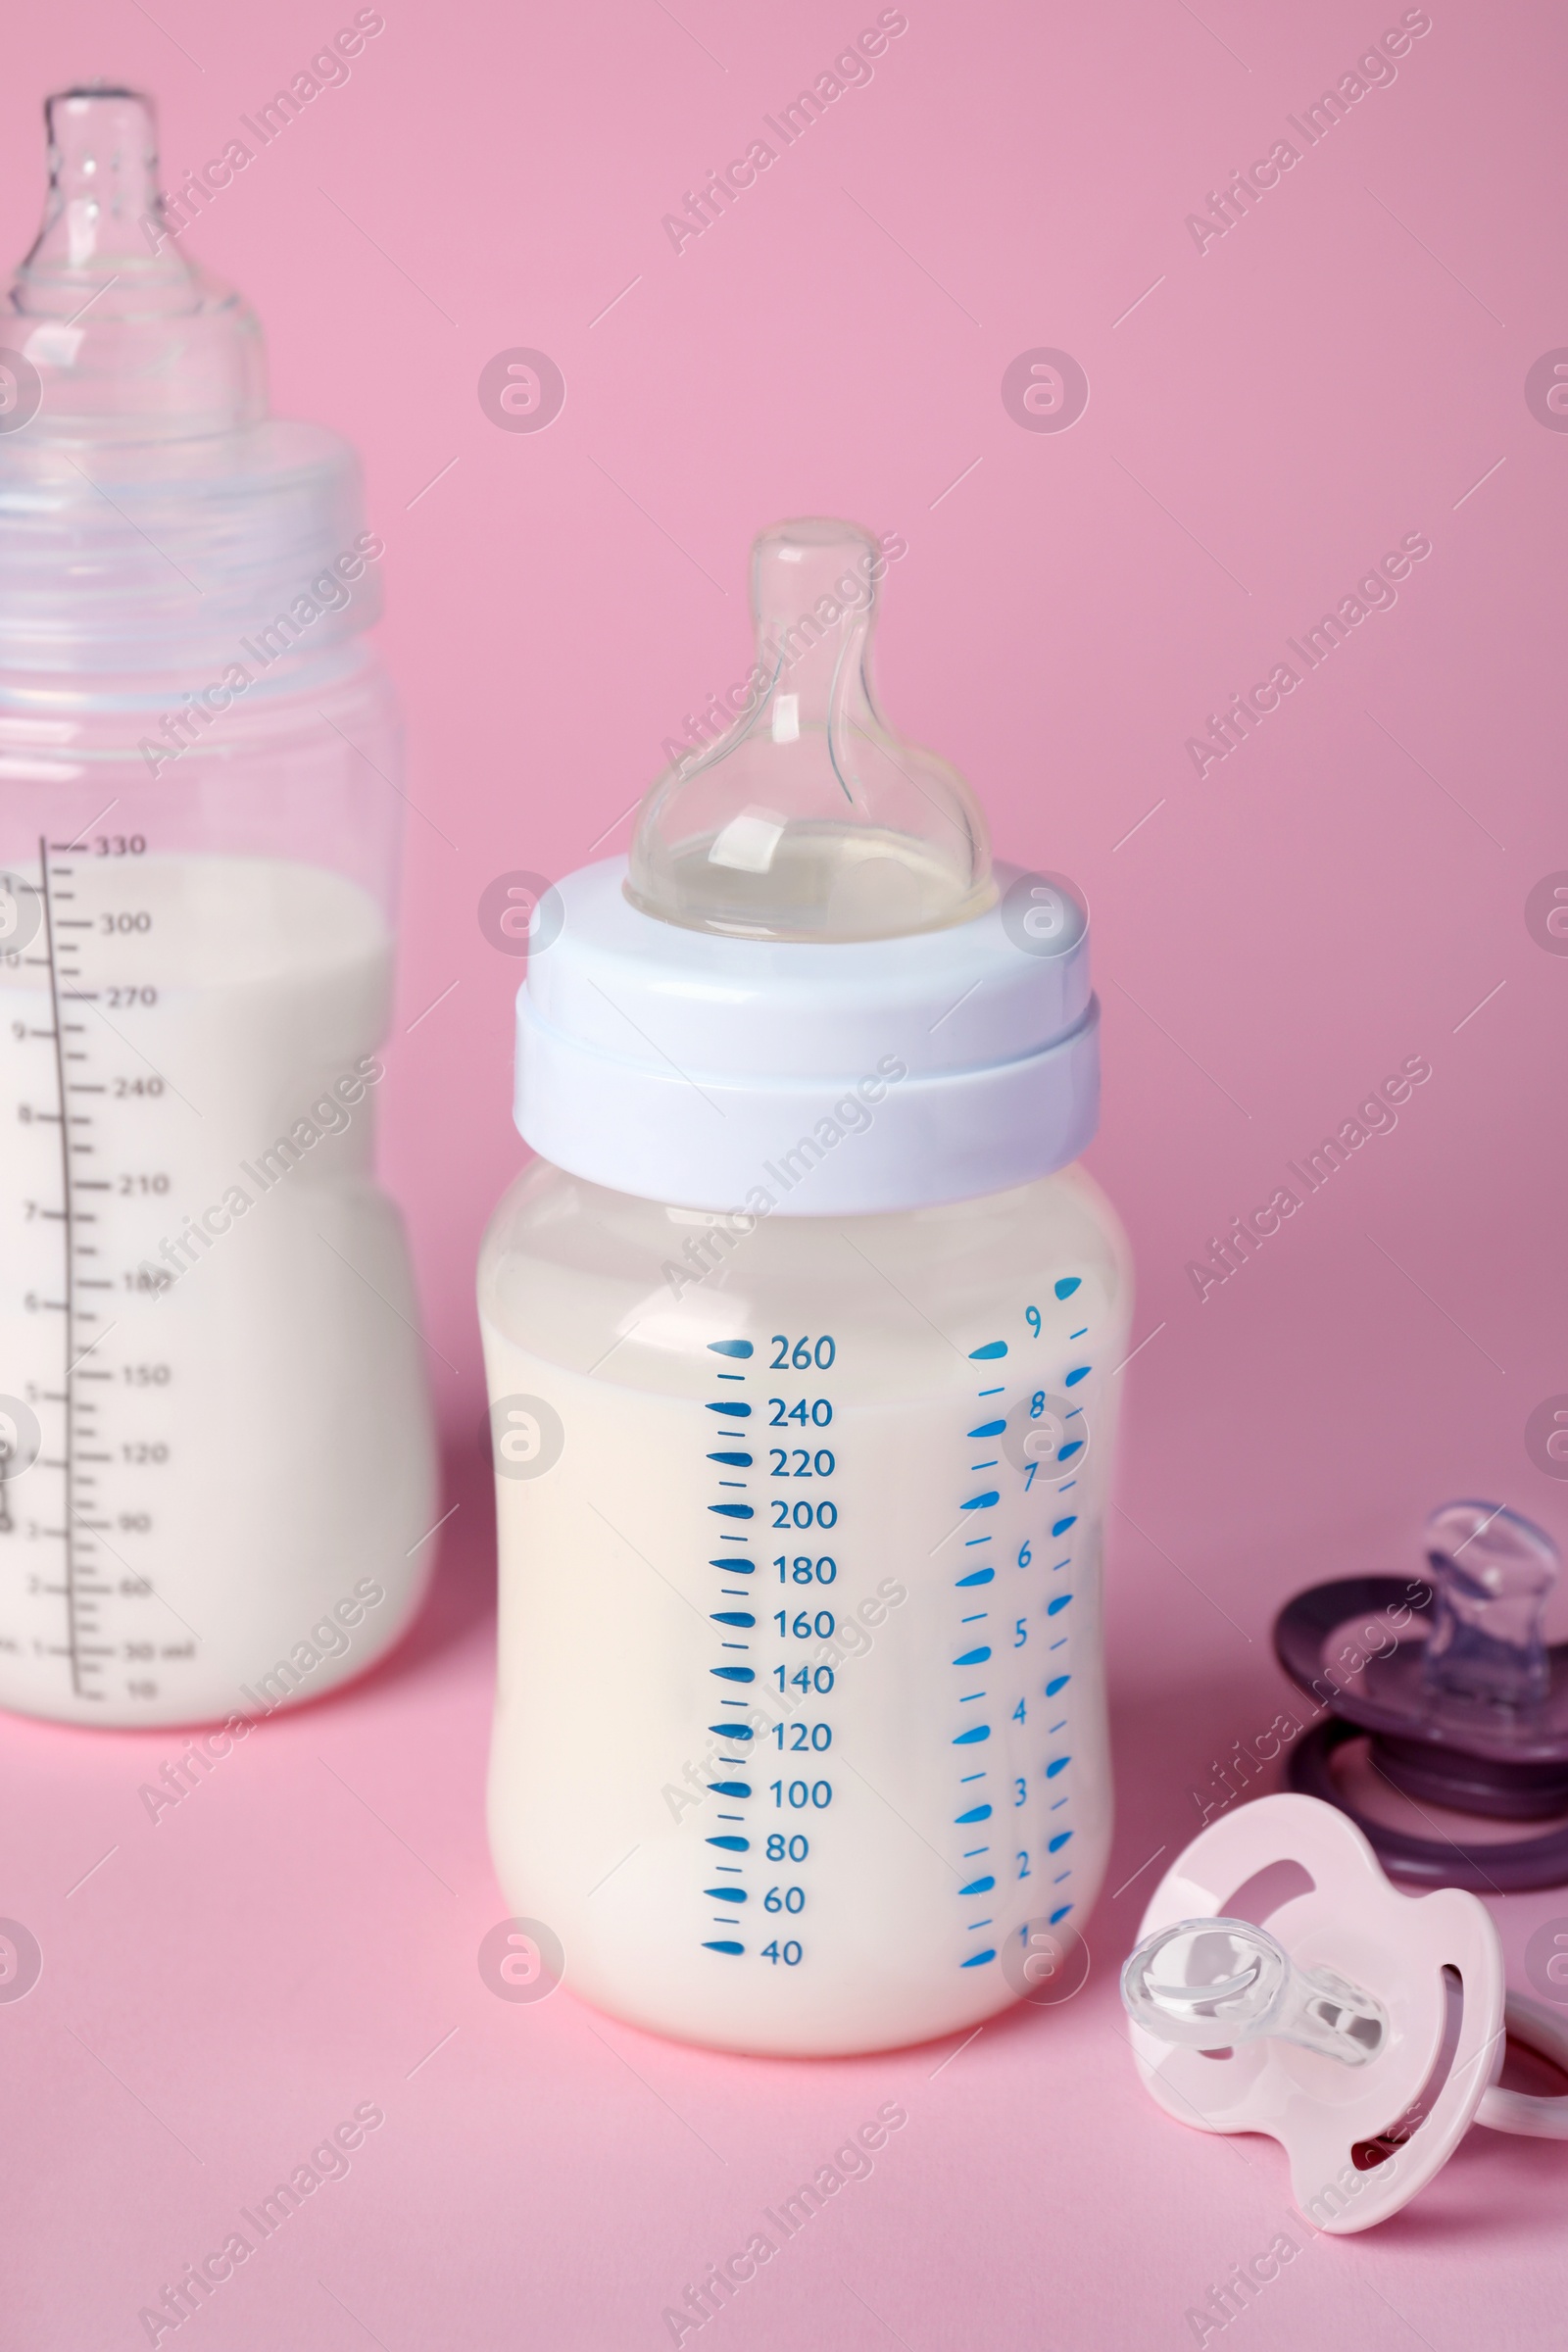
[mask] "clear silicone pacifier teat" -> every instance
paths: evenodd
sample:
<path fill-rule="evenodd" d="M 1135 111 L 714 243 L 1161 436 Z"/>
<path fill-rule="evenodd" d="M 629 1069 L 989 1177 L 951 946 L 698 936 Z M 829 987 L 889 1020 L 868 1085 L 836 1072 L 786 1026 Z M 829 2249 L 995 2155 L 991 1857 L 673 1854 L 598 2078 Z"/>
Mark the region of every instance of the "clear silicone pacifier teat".
<path fill-rule="evenodd" d="M 882 718 L 871 692 L 868 658 L 877 588 L 889 561 L 877 539 L 847 521 L 810 518 L 778 523 L 760 535 L 752 552 L 758 660 L 748 679 L 717 709 L 735 720 L 710 743 L 711 721 L 687 720 L 703 744 L 656 782 L 643 805 L 631 850 L 627 897 L 644 911 L 686 928 L 771 940 L 849 942 L 945 929 L 983 911 L 994 900 L 987 828 L 965 780 L 934 755 L 902 742 Z"/>
<path fill-rule="evenodd" d="M 55 94 L 45 102 L 50 178 L 41 229 L 10 286 L 0 335 L 40 378 L 39 415 L 25 439 L 158 440 L 231 431 L 266 415 L 265 353 L 259 323 L 239 295 L 209 280 L 179 248 L 183 227 L 213 197 L 214 187 L 191 176 L 167 210 L 158 190 L 155 114 L 150 98 L 122 87 L 89 84 Z"/>
<path fill-rule="evenodd" d="M 1525 1713 L 1542 1708 L 1550 1690 L 1550 1665 L 1543 1629 L 1544 1604 L 1559 1576 L 1560 1556 L 1554 1541 L 1531 1521 L 1503 1506 L 1463 1500 L 1440 1507 L 1427 1522 L 1425 1547 L 1436 1596 L 1433 1630 L 1423 1653 L 1423 1680 L 1433 1695 L 1486 1703 Z"/>
<path fill-rule="evenodd" d="M 1149 2033 L 1170 2044 L 1218 2053 L 1258 2038 L 1276 2038 L 1323 2053 L 1347 2065 L 1361 2066 L 1379 2053 L 1388 2032 L 1388 2014 L 1377 1999 L 1327 1969 L 1298 1967 L 1279 1943 L 1261 1928 L 1241 1920 L 1215 1918 L 1180 1921 L 1146 1937 L 1125 1963 L 1121 1981 L 1122 1999 L 1130 2016 Z"/>

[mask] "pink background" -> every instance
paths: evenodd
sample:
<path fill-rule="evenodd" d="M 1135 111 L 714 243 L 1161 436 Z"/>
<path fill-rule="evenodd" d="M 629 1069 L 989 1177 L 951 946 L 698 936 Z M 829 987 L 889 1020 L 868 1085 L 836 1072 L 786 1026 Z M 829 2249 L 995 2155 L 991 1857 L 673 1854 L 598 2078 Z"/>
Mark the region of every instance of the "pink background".
<path fill-rule="evenodd" d="M 702 2334 L 737 2346 L 1058 2351 L 1193 2342 L 1184 2311 L 1286 2226 L 1284 2161 L 1270 2143 L 1185 2136 L 1136 2086 L 1112 1984 L 1149 1887 L 1199 1823 L 1190 1789 L 1283 1703 L 1266 1635 L 1277 1602 L 1315 1576 L 1411 1568 L 1422 1514 L 1451 1492 L 1503 1497 L 1568 1536 L 1568 1494 L 1525 1454 L 1528 1412 L 1568 1384 L 1563 1255 L 1563 962 L 1526 932 L 1529 888 L 1568 861 L 1558 716 L 1568 447 L 1526 409 L 1527 367 L 1564 340 L 1561 11 L 1434 0 L 1432 31 L 1239 226 L 1200 255 L 1183 221 L 1399 17 L 1397 5 L 908 5 L 908 31 L 716 226 L 675 255 L 660 220 L 876 16 L 858 0 L 514 9 L 387 0 L 385 32 L 217 203 L 187 243 L 252 296 L 269 331 L 276 408 L 340 425 L 363 449 L 390 601 L 381 638 L 408 706 L 413 817 L 382 1166 L 411 1218 L 456 1502 L 432 1608 L 402 1653 L 347 1697 L 268 1725 L 157 1828 L 136 1797 L 177 1740 L 0 1726 L 9 1804 L 0 1901 L 45 1947 L 40 1985 L 0 2015 L 6 2339 L 29 2352 L 143 2343 L 136 2313 L 363 2100 L 387 2114 L 353 2163 L 188 2324 L 211 2348 L 649 2347 L 670 2340 L 660 2314 L 888 2098 L 910 2118 L 877 2161 Z M 1090 1161 L 1131 1228 L 1143 1286 L 1108 1581 L 1122 1830 L 1080 1998 L 991 2026 L 969 2046 L 821 2065 L 747 2064 L 650 2040 L 574 2003 L 507 2006 L 480 1984 L 475 1947 L 504 1910 L 482 1838 L 492 1574 L 470 1271 L 484 1220 L 521 1156 L 508 1114 L 514 964 L 479 935 L 478 897 L 507 868 L 557 873 L 613 847 L 683 713 L 747 668 L 746 547 L 764 521 L 842 512 L 909 541 L 886 590 L 880 673 L 889 711 L 974 779 L 1003 854 L 1075 874 L 1092 898 L 1105 1024 L 1106 1115 Z M 1476 2133 L 1418 2206 L 1367 2239 L 1312 2243 L 1247 2315 L 1253 2347 L 1560 2342 L 1568 2150 Z M 0 103 L 0 244 L 20 254 L 38 214 L 43 92 L 96 73 L 159 93 L 168 183 L 220 147 L 354 13 L 348 4 L 78 1 L 12 12 Z M 1183 1265 L 1411 1054 L 1433 1078 L 1242 1275 L 1199 1303 Z M 1183 743 L 1409 531 L 1433 554 L 1241 750 L 1198 779 Z M 1031 346 L 1064 347 L 1091 379 L 1088 413 L 1064 434 L 1022 431 L 1000 400 L 1004 368 Z M 546 433 L 498 431 L 475 397 L 484 363 L 518 344 L 557 360 L 568 397 Z M 1515 1967 L 1530 1928 L 1568 1909 L 1561 1891 L 1497 1906 Z"/>

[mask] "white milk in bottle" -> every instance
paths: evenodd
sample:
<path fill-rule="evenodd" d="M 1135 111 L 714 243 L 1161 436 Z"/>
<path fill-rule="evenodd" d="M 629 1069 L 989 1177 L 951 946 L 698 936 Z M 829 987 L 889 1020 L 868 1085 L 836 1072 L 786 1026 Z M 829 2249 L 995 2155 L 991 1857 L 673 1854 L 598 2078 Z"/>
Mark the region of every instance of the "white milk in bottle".
<path fill-rule="evenodd" d="M 260 331 L 245 305 L 195 272 L 157 208 L 150 108 L 127 92 L 85 89 L 50 101 L 52 182 L 43 231 L 14 285 L 0 363 L 16 395 L 0 420 L 0 1705 L 75 1722 L 137 1727 L 254 1714 L 318 1695 L 383 1653 L 418 1604 L 437 1506 L 416 1311 L 399 1215 L 372 1180 L 373 1117 L 389 1014 L 400 802 L 396 711 L 363 629 L 375 615 L 379 540 L 366 529 L 354 454 L 331 433 L 268 417 Z"/>
<path fill-rule="evenodd" d="M 539 1155 L 499 1205 L 478 1277 L 501 1524 L 500 1678 L 489 1794 L 493 1853 L 522 1939 L 588 2000 L 650 2029 L 739 2051 L 826 2055 L 894 2045 L 976 2023 L 1037 1985 L 1096 1900 L 1112 1818 L 1101 1642 L 1100 1561 L 1117 1369 L 1126 1352 L 1131 1272 L 1119 1225 L 1076 1160 L 1098 1112 L 1098 1032 L 1083 906 L 1060 877 L 992 870 L 980 809 L 956 774 L 892 736 L 871 699 L 865 654 L 885 546 L 845 524 L 806 520 L 765 532 L 753 557 L 759 656 L 736 728 L 653 788 L 630 856 L 576 872 L 539 902 L 518 1015 L 517 1125 Z"/>

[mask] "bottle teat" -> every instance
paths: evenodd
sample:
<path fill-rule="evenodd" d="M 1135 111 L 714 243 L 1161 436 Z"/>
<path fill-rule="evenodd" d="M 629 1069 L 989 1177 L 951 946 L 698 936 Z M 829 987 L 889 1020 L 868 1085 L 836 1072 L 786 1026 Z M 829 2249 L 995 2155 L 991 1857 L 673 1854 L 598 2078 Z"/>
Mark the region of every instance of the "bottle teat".
<path fill-rule="evenodd" d="M 1325 1968 L 1302 1968 L 1261 1928 L 1234 1918 L 1180 1921 L 1148 1936 L 1127 1960 L 1122 1973 L 1123 2003 L 1134 2021 L 1165 2043 L 1218 2053 L 1263 2037 L 1283 2040 L 1332 2056 L 1347 2065 L 1362 2066 L 1381 2051 L 1388 2030 L 1388 2014 L 1379 2000 Z"/>
<path fill-rule="evenodd" d="M 157 143 L 153 102 L 139 93 L 113 86 L 83 86 L 55 94 L 46 101 L 50 181 L 40 234 L 16 273 L 0 333 L 37 372 L 41 383 L 39 414 L 26 439 L 158 440 L 231 431 L 266 415 L 265 354 L 258 322 L 240 296 L 210 281 L 179 248 L 180 227 L 166 211 L 157 189 Z"/>
<path fill-rule="evenodd" d="M 1427 1522 L 1425 1547 L 1437 1597 L 1433 1630 L 1423 1654 L 1423 1680 L 1432 1694 L 1492 1703 L 1524 1711 L 1541 1708 L 1550 1692 L 1550 1665 L 1542 1625 L 1545 1601 L 1558 1577 L 1560 1561 L 1556 1543 L 1531 1521 L 1505 1507 L 1462 1500 L 1439 1508 Z"/>
<path fill-rule="evenodd" d="M 846 521 L 802 518 L 777 524 L 760 534 L 752 551 L 757 665 L 727 699 L 735 722 L 662 776 L 645 799 L 631 850 L 627 896 L 643 911 L 687 928 L 764 939 L 841 943 L 939 930 L 984 911 L 994 900 L 986 823 L 970 788 L 946 762 L 898 739 L 875 709 L 867 662 L 878 583 L 888 565 L 885 544 Z M 711 726 L 692 719 L 691 730 L 705 740 Z"/>

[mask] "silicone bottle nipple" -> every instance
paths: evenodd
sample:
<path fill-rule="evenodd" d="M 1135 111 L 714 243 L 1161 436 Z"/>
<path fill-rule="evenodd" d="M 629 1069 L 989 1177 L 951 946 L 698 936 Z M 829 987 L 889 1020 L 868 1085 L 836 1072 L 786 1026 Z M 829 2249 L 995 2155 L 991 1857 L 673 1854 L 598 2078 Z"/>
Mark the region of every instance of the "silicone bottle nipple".
<path fill-rule="evenodd" d="M 1549 1536 L 1521 1515 L 1489 1503 L 1462 1501 L 1440 1507 L 1427 1522 L 1426 1548 L 1437 1598 L 1433 1629 L 1424 1650 L 1423 1678 L 1433 1695 L 1487 1702 L 1525 1712 L 1540 1708 L 1549 1695 L 1550 1668 L 1542 1623 L 1545 1600 L 1557 1580 L 1560 1563 L 1557 1547 Z"/>
<path fill-rule="evenodd" d="M 266 416 L 265 355 L 259 325 L 242 298 L 206 278 L 175 242 L 182 232 L 166 213 L 157 190 L 157 146 L 153 103 L 138 93 L 116 87 L 82 87 L 56 94 L 46 101 L 50 181 L 41 230 L 10 287 L 7 337 L 41 377 L 40 412 L 27 439 L 162 439 L 229 431 Z"/>
<path fill-rule="evenodd" d="M 1218 2053 L 1258 2038 L 1277 2038 L 1327 2054 L 1349 2066 L 1361 2066 L 1380 2052 L 1388 2032 L 1388 2017 L 1380 2002 L 1327 1969 L 1300 1968 L 1266 1931 L 1244 1921 L 1216 1918 L 1179 1922 L 1145 1938 L 1125 1964 L 1122 1977 L 1123 2003 L 1136 2023 L 1168 2043 Z"/>
<path fill-rule="evenodd" d="M 735 725 L 658 780 L 645 800 L 632 846 L 627 895 L 643 911 L 687 928 L 774 940 L 858 941 L 943 929 L 983 911 L 994 900 L 987 830 L 978 805 L 964 780 L 933 755 L 901 742 L 875 709 L 867 662 L 878 582 L 887 563 L 871 535 L 844 521 L 805 518 L 773 525 L 753 549 L 753 603 L 758 631 L 756 667 L 728 699 Z"/>

